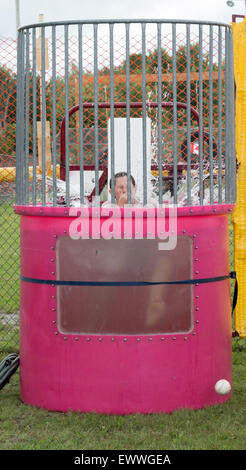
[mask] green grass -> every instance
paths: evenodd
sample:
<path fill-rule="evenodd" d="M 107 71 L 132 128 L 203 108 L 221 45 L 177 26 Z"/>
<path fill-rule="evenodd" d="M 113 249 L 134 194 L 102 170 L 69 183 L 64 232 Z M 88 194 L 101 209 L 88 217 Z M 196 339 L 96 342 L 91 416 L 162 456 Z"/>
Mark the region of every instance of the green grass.
<path fill-rule="evenodd" d="M 0 311 L 11 313 L 19 310 L 19 301 L 20 295 L 19 291 L 20 255 L 20 246 L 19 231 L 20 217 L 14 213 L 13 207 L 10 203 L 0 204 Z"/>
<path fill-rule="evenodd" d="M 19 369 L 12 377 L 9 383 L 0 392 L 0 449 L 17 450 L 82 450 L 198 450 L 246 450 L 246 340 L 234 338 L 233 343 L 233 389 L 232 398 L 226 403 L 199 410 L 179 410 L 169 414 L 115 416 L 96 414 L 70 412 L 66 413 L 51 412 L 21 403 L 19 388 Z"/>
<path fill-rule="evenodd" d="M 17 352 L 19 349 L 19 327 L 18 323 L 14 324 L 2 324 L 0 321 L 0 355 L 6 355 L 12 352 Z"/>

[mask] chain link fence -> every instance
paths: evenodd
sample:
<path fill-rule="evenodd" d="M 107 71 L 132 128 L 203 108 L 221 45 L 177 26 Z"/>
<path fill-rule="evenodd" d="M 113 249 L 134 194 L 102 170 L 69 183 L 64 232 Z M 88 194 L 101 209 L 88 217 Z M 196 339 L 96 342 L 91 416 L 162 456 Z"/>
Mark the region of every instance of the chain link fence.
<path fill-rule="evenodd" d="M 1 171 L 0 178 L 0 353 L 18 351 L 19 345 L 19 312 L 20 300 L 19 283 L 20 261 L 19 238 L 19 217 L 14 213 L 13 206 L 15 199 L 15 175 L 16 159 L 15 155 L 16 116 L 17 44 L 13 39 L 0 37 L 0 167 Z"/>
<path fill-rule="evenodd" d="M 13 211 L 15 196 L 16 138 L 16 90 L 17 68 L 17 45 L 15 40 L 0 37 L 0 353 L 19 350 L 19 319 L 20 297 L 19 285 L 20 263 L 19 234 L 19 217 Z M 225 69 L 223 59 L 225 51 L 219 48 L 221 32 L 219 28 L 212 38 L 216 54 L 213 64 L 209 63 L 208 56 L 210 45 L 208 35 L 204 35 L 203 43 L 202 64 L 199 52 L 199 30 L 190 30 L 191 47 L 185 43 L 186 33 L 181 31 L 176 35 L 176 50 L 175 59 L 177 87 L 176 92 L 177 101 L 185 103 L 188 98 L 193 109 L 198 109 L 199 95 L 202 91 L 204 104 L 203 113 L 204 130 L 209 132 L 209 119 L 217 124 L 219 117 L 225 120 L 225 109 L 219 109 L 219 96 L 223 96 L 225 91 Z M 88 35 L 83 51 L 78 51 L 78 39 L 71 34 L 69 38 L 69 64 L 64 64 L 64 42 L 57 34 L 56 43 L 56 78 L 54 82 L 54 71 L 49 70 L 48 58 L 54 54 L 51 38 L 47 37 L 47 69 L 45 75 L 45 113 L 47 121 L 51 121 L 54 110 L 54 86 L 56 91 L 55 126 L 50 126 L 50 138 L 52 159 L 55 153 L 57 163 L 60 164 L 60 129 L 65 111 L 65 83 L 67 79 L 69 91 L 68 102 L 70 108 L 79 104 L 81 89 L 79 85 L 82 73 L 78 66 L 78 54 L 83 52 L 83 102 L 91 102 L 94 98 L 94 82 L 93 69 L 94 63 L 92 38 Z M 147 48 L 145 61 L 146 87 L 146 98 L 148 102 L 157 102 L 159 94 L 158 83 L 161 77 L 162 88 L 161 99 L 166 102 L 173 100 L 172 74 L 173 60 L 173 52 L 170 39 L 172 32 L 167 30 L 162 38 L 161 57 L 157 54 L 158 46 L 157 38 L 150 27 L 146 31 Z M 115 65 L 114 70 L 114 102 L 124 101 L 127 93 L 125 77 L 127 67 L 129 71 L 130 80 L 128 93 L 132 102 L 141 102 L 142 92 L 141 78 L 143 65 L 141 31 L 134 30 L 128 64 L 126 60 L 125 40 L 120 31 L 114 42 Z M 41 86 L 42 73 L 32 74 L 32 63 L 27 63 L 29 94 L 29 118 L 30 130 L 25 132 L 28 137 L 28 146 L 29 160 L 39 164 L 39 153 L 38 142 L 33 140 L 32 129 L 37 128 L 32 122 L 41 120 L 42 108 Z M 99 40 L 98 77 L 97 75 L 99 102 L 110 102 L 110 76 L 109 45 L 102 32 Z M 94 164 L 94 110 L 86 107 L 83 114 L 84 138 L 83 142 L 84 164 Z M 165 163 L 171 162 L 173 139 L 173 111 L 169 108 L 163 115 L 163 151 L 165 155 Z M 79 112 L 70 118 L 69 129 L 70 145 L 69 150 L 70 164 L 79 164 Z M 107 165 L 107 125 L 110 109 L 99 109 L 98 119 L 99 127 L 98 140 L 101 162 Z M 187 143 L 186 110 L 182 108 L 178 114 L 177 127 L 177 134 L 179 153 L 179 163 L 187 162 Z M 191 117 L 191 130 L 194 137 L 191 143 L 191 163 L 197 160 L 197 121 Z M 153 123 L 152 135 L 154 151 L 156 140 L 155 134 L 158 110 L 150 107 L 147 112 Z M 231 269 L 233 268 L 233 228 L 230 222 L 230 241 Z M 41 38 L 31 37 L 29 47 L 40 46 Z M 187 53 L 191 67 L 189 78 L 190 83 L 188 95 L 187 80 Z M 141 117 L 141 109 L 131 109 L 131 117 Z M 209 157 L 209 143 L 204 142 L 204 159 Z M 127 110 L 117 109 L 115 117 L 125 117 Z M 213 115 L 209 117 L 209 102 L 213 100 Z M 199 70 L 202 66 L 203 82 L 199 84 Z M 213 88 L 211 91 L 209 77 L 213 74 Z M 213 138 L 215 142 L 219 139 L 215 132 Z M 83 31 L 84 36 L 89 32 Z M 218 73 L 220 67 L 220 79 Z"/>

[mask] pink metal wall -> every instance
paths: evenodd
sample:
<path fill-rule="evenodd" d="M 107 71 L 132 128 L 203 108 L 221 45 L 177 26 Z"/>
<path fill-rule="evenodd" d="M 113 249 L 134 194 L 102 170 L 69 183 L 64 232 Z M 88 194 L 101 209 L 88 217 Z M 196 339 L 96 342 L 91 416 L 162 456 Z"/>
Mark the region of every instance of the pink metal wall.
<path fill-rule="evenodd" d="M 179 408 L 200 408 L 226 401 L 231 395 L 219 396 L 214 389 L 215 384 L 220 378 L 232 382 L 231 349 L 231 321 L 230 280 L 203 284 L 193 284 L 192 329 L 185 333 L 130 335 L 64 334 L 59 331 L 57 320 L 57 286 L 21 281 L 21 341 L 20 352 L 21 398 L 26 403 L 52 410 L 66 411 L 71 410 L 117 414 L 138 413 L 171 412 Z M 206 278 L 227 275 L 229 271 L 228 213 L 232 206 L 178 208 L 178 235 L 190 235 L 192 242 L 193 279 Z M 21 275 L 30 278 L 53 280 L 57 278 L 56 267 L 56 244 L 59 237 L 67 234 L 72 220 L 66 208 L 32 208 L 19 206 L 14 209 L 21 214 Z M 126 308 L 132 309 L 125 298 Z"/>

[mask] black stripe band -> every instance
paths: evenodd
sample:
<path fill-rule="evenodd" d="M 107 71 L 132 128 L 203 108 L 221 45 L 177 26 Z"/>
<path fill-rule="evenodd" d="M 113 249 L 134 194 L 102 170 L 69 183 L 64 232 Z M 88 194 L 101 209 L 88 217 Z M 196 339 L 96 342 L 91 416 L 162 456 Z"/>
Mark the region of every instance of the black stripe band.
<path fill-rule="evenodd" d="M 159 282 L 137 281 L 74 281 L 39 279 L 26 277 L 21 275 L 20 277 L 21 281 L 39 284 L 67 286 L 142 286 L 163 285 L 167 285 L 198 284 L 216 282 L 225 280 L 231 278 L 235 278 L 234 272 L 230 273 L 230 274 L 222 276 L 207 278 L 194 279 L 174 281 Z"/>

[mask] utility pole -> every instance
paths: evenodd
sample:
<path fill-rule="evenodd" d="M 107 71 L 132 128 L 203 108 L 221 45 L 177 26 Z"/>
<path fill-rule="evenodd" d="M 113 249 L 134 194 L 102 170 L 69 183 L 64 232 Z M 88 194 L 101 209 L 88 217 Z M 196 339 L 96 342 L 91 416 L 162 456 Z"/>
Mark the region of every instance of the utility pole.
<path fill-rule="evenodd" d="M 19 0 L 15 0 L 16 17 L 16 30 L 18 36 L 18 29 L 20 26 L 20 11 Z"/>

